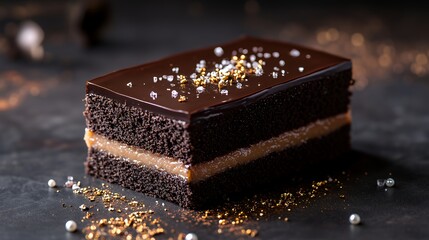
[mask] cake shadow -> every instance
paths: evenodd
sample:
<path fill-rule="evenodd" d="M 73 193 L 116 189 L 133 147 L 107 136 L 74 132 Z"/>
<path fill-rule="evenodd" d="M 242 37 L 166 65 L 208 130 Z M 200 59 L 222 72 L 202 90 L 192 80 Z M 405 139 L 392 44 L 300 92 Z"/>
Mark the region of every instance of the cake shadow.
<path fill-rule="evenodd" d="M 252 209 L 261 208 L 270 208 L 274 210 L 295 205 L 297 201 L 304 202 L 308 202 L 319 197 L 328 191 L 339 192 L 339 188 L 342 188 L 342 184 L 349 179 L 353 179 L 361 177 L 371 172 L 377 172 L 388 167 L 390 163 L 387 159 L 356 150 L 351 150 L 337 158 L 328 161 L 310 165 L 295 169 L 286 175 L 282 180 L 262 188 L 255 188 L 255 191 L 232 196 L 224 202 L 205 206 L 205 208 L 195 209 L 194 210 L 218 211 L 221 209 L 230 209 L 234 208 L 246 212 L 246 208 Z M 266 207 L 258 206 L 259 205 L 267 205 Z"/>

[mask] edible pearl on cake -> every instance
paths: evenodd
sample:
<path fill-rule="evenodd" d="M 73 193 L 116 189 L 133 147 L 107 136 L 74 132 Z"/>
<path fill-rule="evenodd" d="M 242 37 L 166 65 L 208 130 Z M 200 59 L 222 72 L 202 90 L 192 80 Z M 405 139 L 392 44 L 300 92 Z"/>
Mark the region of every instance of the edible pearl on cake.
<path fill-rule="evenodd" d="M 393 178 L 388 178 L 386 181 L 386 186 L 389 187 L 393 187 L 395 184 L 395 182 Z"/>
<path fill-rule="evenodd" d="M 77 227 L 77 225 L 75 221 L 71 220 L 70 220 L 68 221 L 67 221 L 65 225 L 65 229 L 69 232 L 72 232 L 76 231 Z"/>
<path fill-rule="evenodd" d="M 198 240 L 198 236 L 194 233 L 189 233 L 185 236 L 185 240 Z"/>
<path fill-rule="evenodd" d="M 304 67 L 300 67 L 298 68 L 299 72 L 303 72 L 304 71 Z"/>
<path fill-rule="evenodd" d="M 292 49 L 289 54 L 293 57 L 299 57 L 300 55 L 300 51 L 296 49 Z"/>
<path fill-rule="evenodd" d="M 57 187 L 56 186 L 56 181 L 52 179 L 51 178 L 48 182 L 48 186 L 51 188 Z"/>
<path fill-rule="evenodd" d="M 224 50 L 220 47 L 216 47 L 214 50 L 214 54 L 219 57 L 223 55 L 224 54 Z"/>
<path fill-rule="evenodd" d="M 357 214 L 351 214 L 349 218 L 349 222 L 353 225 L 357 225 L 360 224 L 361 220 L 360 216 Z"/>

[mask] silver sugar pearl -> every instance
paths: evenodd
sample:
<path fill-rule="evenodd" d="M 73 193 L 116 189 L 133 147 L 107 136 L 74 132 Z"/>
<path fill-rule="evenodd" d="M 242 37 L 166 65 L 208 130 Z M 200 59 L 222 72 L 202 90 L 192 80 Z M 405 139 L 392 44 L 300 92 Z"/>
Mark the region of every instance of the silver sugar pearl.
<path fill-rule="evenodd" d="M 349 222 L 353 225 L 357 225 L 361 223 L 361 219 L 359 215 L 354 213 L 355 214 L 351 214 L 349 218 Z"/>
<path fill-rule="evenodd" d="M 48 185 L 51 189 L 52 188 L 56 187 L 56 183 L 55 180 L 51 179 L 48 181 Z"/>
<path fill-rule="evenodd" d="M 223 55 L 224 54 L 224 50 L 220 47 L 216 47 L 214 50 L 214 54 L 219 57 Z"/>
<path fill-rule="evenodd" d="M 393 187 L 395 184 L 395 180 L 392 178 L 388 178 L 386 181 L 386 186 L 389 187 Z"/>
<path fill-rule="evenodd" d="M 299 57 L 300 55 L 300 51 L 296 49 L 292 49 L 289 54 L 291 55 L 289 56 L 295 57 Z"/>
<path fill-rule="evenodd" d="M 185 236 L 185 240 L 198 240 L 198 236 L 194 233 L 189 233 Z"/>
<path fill-rule="evenodd" d="M 71 220 L 70 220 L 68 221 L 67 221 L 65 225 L 65 229 L 69 232 L 72 232 L 76 231 L 77 227 L 77 225 L 75 221 Z"/>

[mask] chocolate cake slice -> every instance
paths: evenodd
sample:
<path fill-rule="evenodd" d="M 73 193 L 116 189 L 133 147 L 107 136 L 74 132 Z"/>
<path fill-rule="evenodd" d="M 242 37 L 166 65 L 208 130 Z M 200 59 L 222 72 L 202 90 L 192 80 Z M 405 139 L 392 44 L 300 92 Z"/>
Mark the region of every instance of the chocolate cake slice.
<path fill-rule="evenodd" d="M 183 53 L 157 61 L 114 72 L 87 82 L 85 115 L 87 126 L 85 138 L 89 151 L 86 166 L 87 173 L 148 195 L 168 200 L 187 208 L 203 208 L 231 197 L 247 193 L 283 182 L 289 178 L 292 172 L 337 158 L 350 149 L 350 130 L 351 118 L 349 106 L 351 77 L 351 60 L 292 44 L 246 37 L 227 44 Z"/>

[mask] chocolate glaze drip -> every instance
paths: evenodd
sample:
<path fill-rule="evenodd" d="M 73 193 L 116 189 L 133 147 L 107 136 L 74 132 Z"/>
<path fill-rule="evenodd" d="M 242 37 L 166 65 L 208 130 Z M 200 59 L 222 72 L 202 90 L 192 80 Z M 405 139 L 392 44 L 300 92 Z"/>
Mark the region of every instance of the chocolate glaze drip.
<path fill-rule="evenodd" d="M 103 95 L 124 103 L 142 108 L 175 119 L 189 122 L 205 118 L 222 113 L 224 111 L 253 102 L 261 98 L 305 81 L 309 81 L 340 71 L 351 68 L 351 62 L 347 59 L 297 45 L 249 37 L 244 37 L 229 43 L 220 45 L 224 51 L 223 56 L 216 56 L 214 50 L 217 46 L 186 52 L 153 62 L 117 71 L 87 82 L 87 93 L 93 93 Z M 247 59 L 251 54 L 258 55 L 252 51 L 253 47 L 262 48 L 261 54 L 270 53 L 269 59 L 263 56 L 255 59 L 262 59 L 267 63 L 263 67 L 264 72 L 262 76 L 249 75 L 246 81 L 242 82 L 242 88 L 238 89 L 235 85 L 222 88 L 228 90 L 228 94 L 221 94 L 217 86 L 209 84 L 203 93 L 198 93 L 195 86 L 191 83 L 187 83 L 183 88 L 176 79 L 176 75 L 184 75 L 192 82 L 189 76 L 194 73 L 196 64 L 203 60 L 207 62 L 208 71 L 212 71 L 213 63 L 219 63 L 224 59 L 230 59 L 234 50 L 240 55 L 240 50 L 247 49 Z M 178 98 L 172 98 L 171 93 L 175 89 L 179 95 L 186 96 L 187 101 L 179 103 Z M 165 80 L 154 82 L 154 77 L 160 77 L 164 75 L 174 75 L 174 81 Z M 299 50 L 299 57 L 289 53 L 293 50 Z M 171 70 L 176 67 L 180 68 L 177 74 Z M 272 76 L 273 72 L 279 73 L 277 79 Z M 281 59 L 285 62 L 283 67 L 279 63 Z M 272 53 L 279 53 L 279 57 L 274 57 Z M 151 96 L 151 92 L 156 93 L 156 97 Z M 281 70 L 286 71 L 283 77 Z"/>

